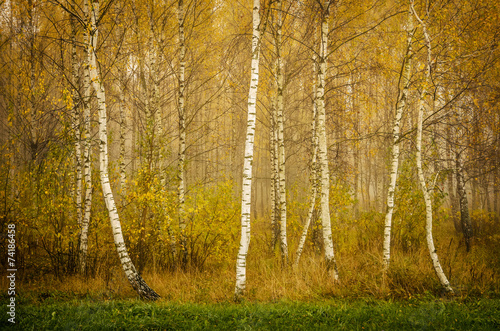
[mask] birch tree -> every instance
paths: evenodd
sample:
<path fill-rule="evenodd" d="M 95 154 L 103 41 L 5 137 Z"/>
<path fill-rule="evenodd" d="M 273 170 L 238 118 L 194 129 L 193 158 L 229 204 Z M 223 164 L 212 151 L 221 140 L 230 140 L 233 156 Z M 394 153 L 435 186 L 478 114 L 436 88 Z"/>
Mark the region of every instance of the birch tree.
<path fill-rule="evenodd" d="M 425 99 L 428 92 L 427 91 L 432 83 L 431 71 L 432 69 L 432 54 L 431 41 L 425 21 L 421 20 L 415 9 L 413 0 L 410 0 L 410 7 L 413 14 L 422 27 L 427 53 L 427 57 L 425 74 L 425 78 L 419 99 L 418 110 L 416 148 L 416 160 L 418 176 L 424 198 L 426 214 L 426 240 L 434 270 L 441 284 L 448 293 L 454 293 L 439 261 L 433 239 L 432 230 L 433 219 L 432 204 L 430 193 L 433 189 L 427 187 L 422 164 L 422 142 L 423 120 L 425 105 Z"/>
<path fill-rule="evenodd" d="M 90 78 L 97 97 L 99 124 L 99 149 L 100 153 L 99 158 L 100 177 L 103 194 L 110 219 L 115 245 L 125 274 L 132 286 L 143 299 L 155 300 L 160 297 L 157 293 L 148 286 L 137 271 L 129 256 L 124 240 L 120 221 L 110 184 L 108 169 L 108 148 L 107 125 L 107 112 L 104 86 L 98 71 L 98 65 L 96 57 L 98 30 L 97 23 L 99 20 L 99 1 L 93 1 L 91 12 L 89 8 L 88 0 L 84 0 L 84 8 L 88 26 L 90 33 L 90 40 L 88 40 L 86 46 L 90 55 Z"/>
<path fill-rule="evenodd" d="M 178 206 L 179 221 L 181 253 L 182 262 L 184 265 L 187 261 L 187 245 L 185 233 L 186 223 L 184 212 L 185 206 L 185 180 L 186 146 L 186 130 L 185 107 L 185 70 L 186 64 L 185 60 L 186 50 L 184 28 L 185 17 L 183 0 L 178 0 L 179 47 L 179 62 L 178 85 L 178 108 L 179 140 L 178 163 L 178 180 L 179 178 L 178 190 L 179 208 Z"/>
<path fill-rule="evenodd" d="M 279 180 L 278 157 L 277 128 L 276 111 L 276 99 L 273 95 L 271 102 L 270 136 L 270 150 L 271 172 L 271 189 L 270 193 L 271 207 L 271 250 L 274 251 L 279 235 L 279 203 L 278 205 L 279 197 Z"/>
<path fill-rule="evenodd" d="M 310 197 L 309 208 L 306 221 L 304 225 L 301 237 L 298 246 L 294 266 L 297 267 L 301 257 L 309 228 L 313 217 L 318 190 L 317 167 L 317 161 L 318 139 L 316 130 L 317 116 L 317 104 L 316 100 L 317 90 L 317 58 L 315 55 L 313 58 L 313 104 L 312 135 L 312 152 L 311 165 L 310 186 L 311 184 L 310 193 Z"/>
<path fill-rule="evenodd" d="M 83 165 L 82 158 L 81 139 L 80 120 L 78 91 L 77 91 L 79 84 L 79 69 L 77 57 L 77 45 L 76 41 L 77 29 L 77 25 L 74 17 L 70 15 L 71 33 L 71 61 L 72 65 L 71 76 L 71 83 L 73 91 L 73 105 L 72 110 L 73 114 L 73 125 L 75 144 L 76 178 L 76 190 L 75 194 L 77 213 L 77 223 L 81 228 L 82 222 L 82 171 Z"/>
<path fill-rule="evenodd" d="M 282 37 L 283 15 L 283 4 L 281 0 L 278 0 L 276 5 L 277 11 L 277 21 L 274 39 L 275 45 L 275 70 L 276 98 L 275 107 L 272 107 L 275 112 L 272 116 L 273 125 L 270 127 L 273 129 L 275 138 L 274 139 L 275 144 L 271 145 L 276 149 L 273 152 L 274 160 L 274 164 L 276 171 L 275 176 L 278 194 L 277 208 L 278 212 L 273 216 L 279 216 L 280 223 L 279 224 L 280 246 L 283 267 L 287 265 L 288 258 L 287 229 L 286 186 L 285 161 L 284 130 L 284 100 L 283 96 L 284 84 L 284 79 L 282 53 Z"/>
<path fill-rule="evenodd" d="M 235 299 L 238 300 L 243 296 L 246 286 L 246 261 L 250 240 L 251 193 L 252 179 L 252 164 L 253 162 L 256 114 L 257 92 L 259 79 L 260 38 L 261 38 L 260 15 L 260 0 L 253 0 L 252 22 L 252 54 L 250 84 L 248 97 L 247 120 L 247 130 L 245 143 L 242 188 L 241 217 L 241 235 L 236 264 L 236 274 Z"/>
<path fill-rule="evenodd" d="M 321 182 L 321 219 L 323 234 L 323 240 L 325 252 L 325 258 L 327 270 L 332 272 L 332 276 L 335 281 L 339 279 L 334 253 L 330 215 L 329 199 L 330 187 L 330 182 L 327 149 L 326 126 L 325 103 L 325 86 L 327 70 L 327 60 L 328 54 L 327 50 L 329 30 L 329 24 L 328 24 L 331 2 L 327 0 L 321 5 L 321 31 L 318 74 L 318 85 L 316 98 L 318 115 L 318 158 L 320 170 Z"/>
<path fill-rule="evenodd" d="M 465 185 L 464 172 L 464 161 L 463 161 L 465 149 L 455 152 L 455 169 L 457 189 L 459 209 L 460 209 L 460 219 L 461 229 L 463 233 L 466 247 L 466 251 L 469 252 L 471 247 L 472 232 L 472 228 L 470 218 L 467 194 Z"/>
<path fill-rule="evenodd" d="M 79 257 L 80 271 L 83 275 L 86 271 L 86 267 L 88 246 L 88 233 L 90 221 L 92 200 L 92 192 L 93 190 L 92 183 L 91 147 L 92 140 L 91 135 L 91 125 L 90 121 L 91 117 L 91 84 L 90 75 L 91 51 L 90 44 L 91 40 L 89 30 L 85 27 L 84 32 L 85 58 L 83 69 L 83 98 L 82 103 L 83 107 L 84 129 L 83 141 L 84 145 L 83 151 L 84 167 L 85 193 L 84 212 L 80 229 L 79 250 Z M 88 13 L 88 4 L 84 3 L 86 9 L 86 13 Z"/>
<path fill-rule="evenodd" d="M 411 10 L 409 10 L 405 28 L 407 35 L 406 53 L 403 62 L 402 71 L 400 76 L 398 101 L 397 99 L 396 112 L 393 127 L 393 140 L 390 177 L 387 196 L 387 206 L 384 227 L 383 256 L 383 264 L 384 274 L 390 265 L 391 242 L 392 218 L 394 207 L 394 197 L 398 173 L 400 149 L 400 134 L 401 120 L 403 112 L 407 105 L 408 93 L 410 83 L 411 69 L 411 61 L 413 56 L 412 41 L 415 30 L 414 30 Z"/>

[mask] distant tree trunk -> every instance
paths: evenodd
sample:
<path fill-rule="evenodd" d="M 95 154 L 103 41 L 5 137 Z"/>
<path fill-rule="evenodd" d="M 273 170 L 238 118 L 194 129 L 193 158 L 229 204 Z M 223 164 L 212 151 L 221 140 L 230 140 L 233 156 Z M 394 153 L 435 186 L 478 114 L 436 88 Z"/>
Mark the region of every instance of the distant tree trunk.
<path fill-rule="evenodd" d="M 395 193 L 398 170 L 400 150 L 400 132 L 401 120 L 403 112 L 406 107 L 408 95 L 408 90 L 410 82 L 411 70 L 411 60 L 413 55 L 412 42 L 414 32 L 412 15 L 409 11 L 406 29 L 407 35 L 407 41 L 406 54 L 403 61 L 403 65 L 399 84 L 400 90 L 396 106 L 396 111 L 393 128 L 393 138 L 392 155 L 390 175 L 387 197 L 387 205 L 384 229 L 383 254 L 383 264 L 384 274 L 387 270 L 390 263 L 391 237 L 392 221 L 392 217 L 394 209 L 394 193 Z"/>
<path fill-rule="evenodd" d="M 314 95 L 313 105 L 312 136 L 312 151 L 311 168 L 310 183 L 311 187 L 309 207 L 307 218 L 303 228 L 302 234 L 299 243 L 296 254 L 296 258 L 294 263 L 294 267 L 298 266 L 303 250 L 307 235 L 313 216 L 316 203 L 318 189 L 317 166 L 317 161 L 318 139 L 316 130 L 317 116 L 317 104 L 316 100 L 317 90 L 317 69 L 316 56 L 313 59 L 313 97 Z"/>
<path fill-rule="evenodd" d="M 318 117 L 318 135 L 319 139 L 318 146 L 318 153 L 321 172 L 321 217 L 323 233 L 323 241 L 325 252 L 325 258 L 327 270 L 332 272 L 332 276 L 335 281 L 339 279 L 334 253 L 330 215 L 329 198 L 330 186 L 329 169 L 327 151 L 326 126 L 325 105 L 325 88 L 327 64 L 327 49 L 329 29 L 328 24 L 328 20 L 330 8 L 330 1 L 326 0 L 323 5 L 322 11 L 321 32 L 321 38 L 318 73 L 317 103 Z"/>
<path fill-rule="evenodd" d="M 460 227 L 460 222 L 457 217 L 458 211 L 458 204 L 456 194 L 455 195 L 457 186 L 454 182 L 454 176 L 456 173 L 456 171 L 452 171 L 452 169 L 456 169 L 456 158 L 453 152 L 451 144 L 452 134 L 450 128 L 451 123 L 448 123 L 446 130 L 446 143 L 447 163 L 447 167 L 449 170 L 447 178 L 448 193 L 449 197 L 450 211 L 450 216 L 453 222 L 455 230 L 458 232 L 461 232 Z"/>
<path fill-rule="evenodd" d="M 185 97 L 184 93 L 185 89 L 185 57 L 186 49 L 184 33 L 184 9 L 183 0 L 178 0 L 178 7 L 179 39 L 179 69 L 178 82 L 179 86 L 178 97 L 179 133 L 178 171 L 179 184 L 178 189 L 179 208 L 178 206 L 179 219 L 181 254 L 181 263 L 184 267 L 187 262 L 187 246 L 185 230 L 186 226 L 186 222 L 184 213 L 185 205 L 185 170 L 186 148 L 186 134 L 185 111 Z"/>
<path fill-rule="evenodd" d="M 254 0 L 253 5 L 253 24 L 252 47 L 251 76 L 248 100 L 247 129 L 245 147 L 242 190 L 241 219 L 241 236 L 236 265 L 236 274 L 235 299 L 238 300 L 242 297 L 246 287 L 246 259 L 250 241 L 250 226 L 252 171 L 256 117 L 256 111 L 257 93 L 259 77 L 260 37 L 260 0 Z"/>
<path fill-rule="evenodd" d="M 84 5 L 89 26 L 88 27 L 91 33 L 90 38 L 86 45 L 91 56 L 90 63 L 90 78 L 97 97 L 99 117 L 99 144 L 100 154 L 99 158 L 100 172 L 100 177 L 104 198 L 109 215 L 115 244 L 122 266 L 127 277 L 132 286 L 142 298 L 150 300 L 157 300 L 160 296 L 148 286 L 137 271 L 130 258 L 127 251 L 116 206 L 110 184 L 108 170 L 107 113 L 104 86 L 100 78 L 98 71 L 98 64 L 96 58 L 96 49 L 98 33 L 96 22 L 98 21 L 99 9 L 99 2 L 95 0 L 92 4 L 92 12 L 89 16 L 88 0 L 85 0 Z"/>
<path fill-rule="evenodd" d="M 414 7 L 414 1 L 410 0 L 412 12 L 421 25 L 423 30 L 428 57 L 426 63 L 426 79 L 423 84 L 418 106 L 417 134 L 416 145 L 416 160 L 418 176 L 424 197 L 426 214 L 426 236 L 427 244 L 434 269 L 441 284 L 447 292 L 454 293 L 439 261 L 435 247 L 432 234 L 433 214 L 431 197 L 426 182 L 423 170 L 422 161 L 422 143 L 423 119 L 425 104 L 425 100 L 427 92 L 427 88 L 432 82 L 431 76 L 432 64 L 432 55 L 431 40 L 426 27 L 426 23 L 420 19 Z"/>
<path fill-rule="evenodd" d="M 471 241 L 473 236 L 471 223 L 468 204 L 467 194 L 465 186 L 465 181 L 463 173 L 464 169 L 463 162 L 463 157 L 461 152 L 456 152 L 456 176 L 457 186 L 458 200 L 460 212 L 460 217 L 461 229 L 463 234 L 466 247 L 466 251 L 469 252 L 471 247 Z"/>

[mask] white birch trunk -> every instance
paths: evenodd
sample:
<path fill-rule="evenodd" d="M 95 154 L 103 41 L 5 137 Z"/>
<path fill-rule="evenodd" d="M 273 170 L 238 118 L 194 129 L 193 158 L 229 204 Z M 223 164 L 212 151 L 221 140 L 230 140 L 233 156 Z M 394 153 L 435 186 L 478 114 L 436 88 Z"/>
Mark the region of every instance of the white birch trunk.
<path fill-rule="evenodd" d="M 463 151 L 459 152 L 456 152 L 456 174 L 457 188 L 458 200 L 460 212 L 460 222 L 461 230 L 464 236 L 464 240 L 466 245 L 466 251 L 469 252 L 471 247 L 472 232 L 472 228 L 471 224 L 469 211 L 467 194 L 465 186 L 464 171 Z"/>
<path fill-rule="evenodd" d="M 251 192 L 252 180 L 252 170 L 256 116 L 257 91 L 259 78 L 260 38 L 260 0 L 253 0 L 253 23 L 251 73 L 248 100 L 247 129 L 245 147 L 242 187 L 241 222 L 241 233 L 240 244 L 236 264 L 236 274 L 235 297 L 237 301 L 244 293 L 246 286 L 246 259 L 250 241 Z"/>
<path fill-rule="evenodd" d="M 323 6 L 321 29 L 321 40 L 319 62 L 317 97 L 318 125 L 318 156 L 320 165 L 321 179 L 321 216 L 323 235 L 323 241 L 325 252 L 325 258 L 327 269 L 332 272 L 332 276 L 335 281 L 338 281 L 338 272 L 334 252 L 332 235 L 330 215 L 329 199 L 330 185 L 329 169 L 327 151 L 326 126 L 325 103 L 325 88 L 327 64 L 327 49 L 329 28 L 328 23 L 330 1 L 326 0 Z"/>
<path fill-rule="evenodd" d="M 123 82 L 119 82 L 119 105 L 120 127 L 120 149 L 119 160 L 120 182 L 120 188 L 122 200 L 125 198 L 127 191 L 126 165 L 125 162 L 125 152 L 126 140 L 125 136 L 126 116 L 126 107 L 124 87 L 125 83 Z"/>
<path fill-rule="evenodd" d="M 132 286 L 142 298 L 152 300 L 158 299 L 159 295 L 149 287 L 138 273 L 129 256 L 127 250 L 124 240 L 119 217 L 110 184 L 108 170 L 108 153 L 107 130 L 107 116 L 105 94 L 104 86 L 100 78 L 98 71 L 98 66 L 95 53 L 97 44 L 98 30 L 96 24 L 98 20 L 99 8 L 99 2 L 95 1 L 92 5 L 92 11 L 90 17 L 90 29 L 91 33 L 90 40 L 87 44 L 91 54 L 90 59 L 90 78 L 97 97 L 99 124 L 99 148 L 100 152 L 99 159 L 101 184 L 106 205 L 109 215 L 115 244 L 122 266 L 127 277 Z M 85 4 L 88 12 L 88 0 L 85 0 Z"/>
<path fill-rule="evenodd" d="M 78 110 L 79 102 L 78 92 L 77 92 L 79 79 L 77 58 L 76 37 L 77 32 L 75 19 L 71 15 L 70 19 L 72 32 L 71 38 L 72 46 L 71 51 L 72 73 L 71 79 L 72 89 L 72 99 L 73 125 L 75 144 L 76 175 L 76 194 L 75 194 L 77 213 L 77 223 L 81 228 L 82 220 L 82 168 L 83 164 L 82 159 L 81 136 L 80 125 L 80 118 Z"/>
<path fill-rule="evenodd" d="M 185 87 L 185 57 L 186 49 L 184 31 L 184 9 L 183 0 L 178 0 L 178 7 L 179 39 L 179 71 L 178 82 L 179 86 L 178 97 L 179 133 L 178 171 L 178 178 L 179 182 L 178 187 L 178 197 L 179 201 L 178 212 L 179 216 L 180 242 L 181 257 L 183 266 L 187 261 L 187 245 L 185 232 L 186 224 L 184 209 L 185 209 L 185 170 L 186 148 L 186 134 L 185 111 L 185 97 L 184 93 Z"/>
<path fill-rule="evenodd" d="M 400 132 L 401 120 L 403 112 L 406 107 L 411 73 L 411 60 L 413 55 L 412 42 L 414 32 L 412 15 L 409 11 L 406 29 L 407 35 L 407 45 L 402 72 L 400 78 L 400 91 L 396 107 L 396 112 L 394 120 L 393 133 L 392 157 L 389 183 L 387 197 L 387 206 L 384 227 L 383 256 L 383 265 L 384 273 L 388 270 L 390 262 L 391 244 L 392 217 L 394 209 L 394 196 L 398 172 L 400 149 Z"/>
<path fill-rule="evenodd" d="M 310 204 L 307 217 L 298 246 L 295 259 L 294 266 L 297 267 L 299 263 L 307 236 L 308 231 L 313 215 L 316 202 L 317 194 L 318 190 L 317 183 L 317 158 L 318 140 L 316 131 L 317 113 L 317 106 L 316 99 L 314 97 L 313 106 L 312 135 L 312 153 L 311 170 L 310 181 L 311 183 Z M 313 94 L 316 98 L 317 93 L 317 83 L 316 79 L 317 75 L 316 62 L 317 60 L 315 56 L 313 59 Z"/>
<path fill-rule="evenodd" d="M 283 22 L 282 17 L 282 1 L 278 0 L 278 16 L 276 42 L 276 67 L 277 109 L 276 107 L 277 115 L 277 134 L 278 154 L 279 198 L 280 224 L 280 243 L 282 260 L 283 266 L 286 266 L 288 262 L 287 225 L 286 191 L 285 158 L 284 133 L 284 107 L 283 92 L 284 84 L 282 58 L 281 54 L 282 42 L 282 26 Z"/>
<path fill-rule="evenodd" d="M 85 193 L 84 210 L 83 217 L 80 228 L 79 249 L 79 256 L 80 274 L 86 274 L 88 243 L 88 233 L 90 221 L 92 198 L 92 193 L 91 158 L 91 126 L 90 121 L 91 113 L 90 104 L 91 92 L 90 69 L 89 69 L 91 57 L 90 48 L 87 46 L 85 48 L 85 63 L 83 67 L 84 72 L 83 79 L 83 98 L 82 102 L 83 106 L 84 126 L 83 147 Z M 86 27 L 84 30 L 84 45 L 91 45 L 90 44 L 90 38 L 89 31 Z M 84 3 L 84 9 L 86 14 L 88 17 L 88 4 Z"/>
<path fill-rule="evenodd" d="M 271 250 L 274 251 L 278 238 L 279 232 L 279 228 L 278 219 L 279 221 L 278 205 L 277 201 L 279 200 L 279 185 L 278 154 L 278 149 L 276 129 L 276 99 L 273 95 L 271 103 L 270 137 L 271 180 L 271 229 L 272 233 L 271 242 Z"/>
<path fill-rule="evenodd" d="M 423 84 L 418 106 L 417 132 L 416 145 L 416 160 L 418 176 L 424 197 L 426 213 L 426 239 L 432 263 L 437 276 L 441 284 L 448 293 L 454 293 L 447 278 L 444 273 L 438 258 L 433 239 L 432 230 L 433 219 L 432 210 L 432 202 L 430 192 L 432 188 L 428 190 L 423 170 L 422 161 L 422 142 L 423 120 L 425 101 L 428 86 L 432 83 L 431 79 L 432 53 L 430 38 L 427 31 L 425 22 L 422 21 L 415 10 L 413 0 L 410 0 L 411 8 L 415 17 L 421 25 L 423 30 L 427 51 L 426 78 Z"/>

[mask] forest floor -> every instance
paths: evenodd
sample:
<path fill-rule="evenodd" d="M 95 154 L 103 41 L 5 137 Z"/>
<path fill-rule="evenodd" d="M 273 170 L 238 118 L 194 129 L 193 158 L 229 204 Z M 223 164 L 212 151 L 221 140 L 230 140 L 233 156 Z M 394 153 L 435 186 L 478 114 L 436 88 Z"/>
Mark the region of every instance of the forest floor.
<path fill-rule="evenodd" d="M 429 295 L 402 300 L 363 298 L 351 299 L 341 298 L 309 302 L 299 301 L 281 301 L 272 303 L 256 302 L 244 302 L 237 304 L 229 302 L 203 304 L 199 303 L 185 303 L 162 300 L 153 303 L 130 299 L 97 300 L 91 297 L 67 297 L 55 296 L 19 299 L 16 303 L 15 324 L 9 323 L 5 314 L 0 323 L 0 329 L 29 330 L 203 330 L 207 329 L 224 330 L 491 330 L 500 329 L 500 299 L 482 298 L 439 298 Z M 6 307 L 6 301 L 3 297 L 1 306 Z"/>

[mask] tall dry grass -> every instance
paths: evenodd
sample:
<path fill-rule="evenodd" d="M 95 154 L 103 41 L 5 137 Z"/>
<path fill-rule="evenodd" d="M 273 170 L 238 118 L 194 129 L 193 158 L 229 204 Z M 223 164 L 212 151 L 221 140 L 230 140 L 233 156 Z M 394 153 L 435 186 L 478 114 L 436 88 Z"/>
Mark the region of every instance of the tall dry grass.
<path fill-rule="evenodd" d="M 311 301 L 334 297 L 406 298 L 426 294 L 445 295 L 434 273 L 424 238 L 408 246 L 395 236 L 390 268 L 385 279 L 382 273 L 381 235 L 375 231 L 380 225 L 381 220 L 374 218 L 372 226 L 358 225 L 354 222 L 342 228 L 338 226 L 335 234 L 336 244 L 336 254 L 340 276 L 340 283 L 334 283 L 325 269 L 322 255 L 309 243 L 297 268 L 282 266 L 278 251 L 271 251 L 268 244 L 268 227 L 265 220 L 259 220 L 254 223 L 253 234 L 247 265 L 247 300 L 271 302 L 286 300 Z M 438 254 L 444 270 L 458 296 L 498 296 L 500 292 L 500 241 L 498 221 L 484 214 L 475 215 L 476 237 L 471 251 L 467 253 L 461 235 L 455 231 L 452 221 L 446 217 L 437 222 L 434 233 Z M 235 262 L 235 258 L 216 265 L 207 265 L 203 270 L 145 271 L 144 278 L 166 301 L 209 303 L 231 301 L 233 296 L 235 273 Z M 49 274 L 19 280 L 19 293 L 36 299 L 52 296 L 88 296 L 99 299 L 136 297 L 116 260 L 97 272 L 95 277 L 70 276 L 59 280 Z M 291 262 L 299 238 L 291 238 L 290 242 Z M 6 287 L 6 277 L 0 281 Z"/>

